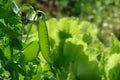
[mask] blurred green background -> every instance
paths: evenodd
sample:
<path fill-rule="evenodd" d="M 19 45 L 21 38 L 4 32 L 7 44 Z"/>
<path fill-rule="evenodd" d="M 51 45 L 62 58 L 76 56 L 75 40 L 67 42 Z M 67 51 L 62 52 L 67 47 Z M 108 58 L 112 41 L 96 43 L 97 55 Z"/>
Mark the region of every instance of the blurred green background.
<path fill-rule="evenodd" d="M 58 19 L 62 17 L 75 17 L 79 18 L 80 21 L 84 21 L 84 20 L 88 21 L 92 23 L 99 29 L 99 33 L 98 36 L 101 41 L 107 46 L 109 46 L 109 42 L 110 40 L 109 38 L 111 33 L 113 32 L 117 37 L 120 41 L 120 0 L 15 0 L 17 4 L 20 8 L 23 14 L 23 18 L 27 11 L 27 8 L 31 6 L 34 7 L 35 10 L 40 10 L 44 11 L 47 15 L 48 19 L 52 18 L 53 17 L 58 18 Z"/>

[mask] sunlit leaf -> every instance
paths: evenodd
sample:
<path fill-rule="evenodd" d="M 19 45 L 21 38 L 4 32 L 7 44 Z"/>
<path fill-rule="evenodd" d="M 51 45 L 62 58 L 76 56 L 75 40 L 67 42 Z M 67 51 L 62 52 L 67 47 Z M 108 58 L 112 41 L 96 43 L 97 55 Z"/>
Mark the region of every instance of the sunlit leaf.
<path fill-rule="evenodd" d="M 4 54 L 9 60 L 11 56 L 10 47 L 11 46 L 7 46 L 4 50 Z"/>
<path fill-rule="evenodd" d="M 37 19 L 37 16 L 35 10 L 34 11 L 33 7 L 31 7 L 26 16 L 27 19 L 31 21 L 33 21 Z"/>
<path fill-rule="evenodd" d="M 34 41 L 32 42 L 25 48 L 23 52 L 24 52 L 25 58 L 27 61 L 30 61 L 36 58 L 39 52 L 39 46 L 38 41 Z"/>
<path fill-rule="evenodd" d="M 13 12 L 19 16 L 21 16 L 21 13 L 18 7 L 14 1 L 13 0 L 12 5 Z"/>

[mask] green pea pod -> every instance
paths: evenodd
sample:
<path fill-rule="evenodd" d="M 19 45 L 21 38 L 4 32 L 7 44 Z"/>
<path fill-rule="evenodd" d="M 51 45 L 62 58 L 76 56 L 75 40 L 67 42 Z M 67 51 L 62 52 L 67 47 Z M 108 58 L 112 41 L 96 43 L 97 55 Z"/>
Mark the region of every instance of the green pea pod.
<path fill-rule="evenodd" d="M 46 61 L 50 64 L 52 64 L 52 61 L 50 52 L 50 48 L 49 44 L 48 35 L 47 26 L 45 20 L 45 15 L 42 14 L 42 15 L 39 21 L 38 30 L 39 41 L 42 55 Z"/>

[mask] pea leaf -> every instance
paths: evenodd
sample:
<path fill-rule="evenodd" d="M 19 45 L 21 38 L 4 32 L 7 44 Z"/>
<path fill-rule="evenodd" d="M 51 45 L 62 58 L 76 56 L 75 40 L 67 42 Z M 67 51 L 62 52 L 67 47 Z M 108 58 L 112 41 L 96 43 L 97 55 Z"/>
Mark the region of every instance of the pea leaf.
<path fill-rule="evenodd" d="M 12 5 L 13 12 L 19 16 L 21 16 L 21 13 L 18 7 L 14 1 L 13 0 Z"/>
<path fill-rule="evenodd" d="M 39 51 L 39 46 L 38 41 L 34 41 L 30 43 L 28 47 L 25 48 L 23 52 L 24 52 L 25 58 L 27 61 L 30 61 L 37 57 L 37 55 Z"/>
<path fill-rule="evenodd" d="M 37 19 L 35 10 L 31 7 L 26 16 L 27 19 L 31 21 L 36 20 Z"/>

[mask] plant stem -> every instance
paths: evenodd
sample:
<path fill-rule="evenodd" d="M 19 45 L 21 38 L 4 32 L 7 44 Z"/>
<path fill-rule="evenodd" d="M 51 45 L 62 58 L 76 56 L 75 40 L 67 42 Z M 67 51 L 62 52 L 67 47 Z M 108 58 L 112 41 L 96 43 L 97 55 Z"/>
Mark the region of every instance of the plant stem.
<path fill-rule="evenodd" d="M 32 27 L 35 21 L 36 16 L 37 18 L 37 12 L 36 15 L 34 17 L 33 21 L 32 21 L 29 29 L 26 37 L 25 42 L 27 42 L 28 38 L 29 35 Z"/>
<path fill-rule="evenodd" d="M 13 51 L 12 40 L 11 42 L 12 38 L 10 36 L 10 48 L 11 60 L 13 56 Z"/>
<path fill-rule="evenodd" d="M 33 22 L 32 22 L 29 29 L 26 37 L 25 42 L 27 42 L 28 38 L 29 35 L 33 24 Z"/>

